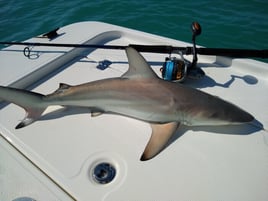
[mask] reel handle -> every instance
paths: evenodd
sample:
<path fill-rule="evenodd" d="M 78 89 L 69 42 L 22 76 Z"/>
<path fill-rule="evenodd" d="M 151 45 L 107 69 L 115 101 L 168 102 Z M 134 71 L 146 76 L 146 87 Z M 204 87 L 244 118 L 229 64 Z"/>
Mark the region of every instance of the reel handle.
<path fill-rule="evenodd" d="M 200 35 L 202 31 L 201 25 L 197 22 L 193 22 L 191 26 L 192 34 L 193 50 L 193 56 L 192 67 L 195 68 L 196 66 L 196 64 L 198 60 L 196 48 L 196 37 Z"/>
<path fill-rule="evenodd" d="M 187 70 L 187 74 L 189 78 L 190 77 L 196 79 L 202 78 L 205 74 L 203 70 L 201 68 L 197 68 L 196 64 L 197 64 L 198 59 L 197 54 L 196 41 L 196 37 L 200 35 L 202 31 L 201 25 L 197 22 L 193 22 L 191 26 L 192 34 L 193 49 L 192 50 L 193 58 L 192 62 L 190 66 Z"/>

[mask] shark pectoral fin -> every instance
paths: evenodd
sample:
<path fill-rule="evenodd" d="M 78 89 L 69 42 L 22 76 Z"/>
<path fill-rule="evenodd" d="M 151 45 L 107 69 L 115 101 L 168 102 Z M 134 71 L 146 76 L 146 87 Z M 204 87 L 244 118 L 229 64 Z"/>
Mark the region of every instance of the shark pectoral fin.
<path fill-rule="evenodd" d="M 155 156 L 156 155 L 162 150 L 178 127 L 179 123 L 177 122 L 169 122 L 171 123 L 161 124 L 151 124 L 152 130 L 152 134 L 150 139 L 147 145 L 141 158 L 142 161 L 148 160 Z"/>
<path fill-rule="evenodd" d="M 31 123 L 35 122 L 39 117 L 40 119 L 40 117 L 46 108 L 36 108 L 26 109 L 25 107 L 26 112 L 26 116 L 25 117 L 15 128 L 15 129 L 19 129 L 31 124 Z"/>

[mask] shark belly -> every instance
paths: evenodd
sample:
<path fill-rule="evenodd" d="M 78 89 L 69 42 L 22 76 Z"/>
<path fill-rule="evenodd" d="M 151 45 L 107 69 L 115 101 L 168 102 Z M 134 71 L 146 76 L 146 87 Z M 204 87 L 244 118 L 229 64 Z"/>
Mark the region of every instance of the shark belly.
<path fill-rule="evenodd" d="M 176 83 L 167 82 L 159 79 L 153 80 L 146 79 L 142 80 L 136 80 L 116 78 L 103 80 L 67 88 L 68 89 L 55 93 L 44 98 L 45 101 L 51 104 L 56 104 L 66 106 L 73 106 L 88 107 L 101 112 L 115 113 L 131 117 L 149 122 L 153 122 L 164 123 L 177 121 L 189 126 L 210 125 L 216 125 L 233 124 L 252 121 L 253 117 L 248 113 L 234 105 L 217 97 L 213 96 L 201 91 Z"/>
<path fill-rule="evenodd" d="M 109 79 L 86 84 L 78 86 L 71 87 L 58 93 L 54 93 L 45 97 L 44 101 L 52 105 L 73 106 L 88 107 L 101 112 L 115 113 L 150 122 L 168 122 L 176 120 L 176 116 L 172 106 L 172 97 L 169 91 L 163 89 L 159 91 L 160 86 L 158 86 L 158 82 L 144 81 L 135 81 L 127 79 L 113 78 L 114 79 Z"/>

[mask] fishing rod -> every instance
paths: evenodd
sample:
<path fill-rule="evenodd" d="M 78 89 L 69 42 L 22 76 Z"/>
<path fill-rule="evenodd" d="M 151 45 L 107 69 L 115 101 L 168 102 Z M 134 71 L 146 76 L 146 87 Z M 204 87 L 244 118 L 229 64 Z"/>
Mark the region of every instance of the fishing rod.
<path fill-rule="evenodd" d="M 243 49 L 216 48 L 208 48 L 196 47 L 196 37 L 200 35 L 202 30 L 200 24 L 197 22 L 193 22 L 191 27 L 192 33 L 192 38 L 193 46 L 180 47 L 176 46 L 168 45 L 148 45 L 130 44 L 126 46 L 120 45 L 110 45 L 88 44 L 78 44 L 60 43 L 18 42 L 14 42 L 0 41 L 0 44 L 5 45 L 21 45 L 26 46 L 24 50 L 24 54 L 26 57 L 30 57 L 30 47 L 40 46 L 55 47 L 64 47 L 83 48 L 106 49 L 112 49 L 123 50 L 130 46 L 140 52 L 161 53 L 166 53 L 170 55 L 173 53 L 178 53 L 181 57 L 180 59 L 173 57 L 167 57 L 162 69 L 162 75 L 165 80 L 178 81 L 183 81 L 186 76 L 193 78 L 199 78 L 205 75 L 204 71 L 196 66 L 198 59 L 197 54 L 202 55 L 223 56 L 237 58 L 268 58 L 268 49 L 263 50 Z M 45 37 L 52 39 L 59 36 L 57 32 L 58 28 L 43 35 Z M 192 63 L 189 61 L 184 58 L 183 59 L 183 55 L 193 55 Z"/>
<path fill-rule="evenodd" d="M 168 53 L 168 54 L 180 52 L 186 55 L 194 55 L 194 48 L 189 46 L 185 47 L 181 47 L 168 45 L 146 45 L 130 44 L 126 46 L 116 45 L 109 45 L 87 44 L 79 44 L 57 43 L 50 43 L 28 42 L 18 42 L 0 41 L 0 44 L 5 45 L 18 45 L 34 47 L 35 46 L 60 47 L 86 48 L 105 49 L 115 49 L 122 50 L 126 49 L 126 47 L 130 46 L 134 48 L 139 52 L 162 53 Z M 268 49 L 263 50 L 243 49 L 216 48 L 195 48 L 197 54 L 203 55 L 222 56 L 238 58 L 248 58 L 252 57 L 259 58 L 268 58 Z"/>
<path fill-rule="evenodd" d="M 197 22 L 193 22 L 191 27 L 193 35 L 192 36 L 193 47 L 182 47 L 167 45 L 145 45 L 131 44 L 127 46 L 117 45 L 110 45 L 88 44 L 80 44 L 58 43 L 53 43 L 31 42 L 18 42 L 0 41 L 0 44 L 5 45 L 21 45 L 31 47 L 37 46 L 58 47 L 86 48 L 105 49 L 118 49 L 123 50 L 127 47 L 130 46 L 134 48 L 140 52 L 163 53 L 169 53 L 167 54 L 176 53 L 180 52 L 185 55 L 192 55 L 196 56 L 196 54 L 204 55 L 223 56 L 238 58 L 247 58 L 251 57 L 260 58 L 268 58 L 268 49 L 263 50 L 245 49 L 216 48 L 196 48 L 196 37 L 201 34 L 201 25 Z M 58 28 L 42 35 L 42 37 L 46 37 L 50 39 L 56 38 L 59 34 L 57 32 Z"/>

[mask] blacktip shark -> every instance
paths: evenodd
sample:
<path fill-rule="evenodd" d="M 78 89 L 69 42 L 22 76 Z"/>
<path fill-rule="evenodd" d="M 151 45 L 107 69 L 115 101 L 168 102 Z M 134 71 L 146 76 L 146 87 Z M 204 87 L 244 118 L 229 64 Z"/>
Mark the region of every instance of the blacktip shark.
<path fill-rule="evenodd" d="M 141 54 L 131 47 L 127 47 L 126 52 L 129 64 L 129 68 L 127 72 L 120 77 L 94 81 L 76 86 L 72 86 L 65 84 L 60 84 L 60 87 L 52 94 L 45 95 L 21 89 L 0 86 L 0 99 L 13 103 L 25 109 L 26 113 L 26 117 L 15 127 L 18 129 L 24 127 L 39 119 L 46 108 L 51 105 L 72 106 L 87 107 L 91 109 L 92 116 L 96 116 L 103 113 L 113 113 L 130 117 L 150 123 L 152 130 L 151 137 L 140 160 L 146 160 L 150 159 L 159 153 L 163 148 L 176 130 L 180 123 L 191 126 L 208 125 L 223 125 L 250 122 L 254 120 L 253 116 L 236 106 L 215 96 L 213 96 L 199 90 L 177 83 L 161 80 L 155 73 Z"/>

